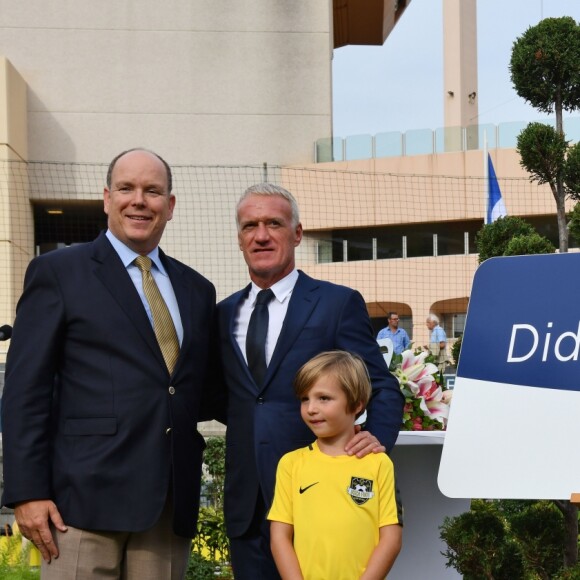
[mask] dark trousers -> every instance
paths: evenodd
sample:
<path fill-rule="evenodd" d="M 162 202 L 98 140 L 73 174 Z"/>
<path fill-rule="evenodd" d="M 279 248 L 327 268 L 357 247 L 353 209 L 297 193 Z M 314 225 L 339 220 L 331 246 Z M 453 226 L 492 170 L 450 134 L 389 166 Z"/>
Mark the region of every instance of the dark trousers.
<path fill-rule="evenodd" d="M 280 580 L 280 576 L 277 570 L 271 553 L 270 546 L 269 521 L 265 519 L 267 511 L 265 507 L 261 492 L 259 490 L 254 516 L 249 528 L 242 536 L 230 539 L 231 559 L 235 580 Z"/>

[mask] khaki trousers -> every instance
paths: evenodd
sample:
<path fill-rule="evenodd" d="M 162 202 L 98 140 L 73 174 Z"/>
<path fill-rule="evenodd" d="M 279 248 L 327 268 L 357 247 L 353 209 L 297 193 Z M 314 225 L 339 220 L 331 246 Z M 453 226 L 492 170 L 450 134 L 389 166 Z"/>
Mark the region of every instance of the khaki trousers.
<path fill-rule="evenodd" d="M 68 527 L 68 532 L 61 533 L 52 528 L 53 533 L 60 555 L 49 563 L 42 561 L 41 570 L 41 580 L 85 580 L 103 578 L 111 578 L 121 580 L 182 580 L 185 576 L 192 540 L 176 536 L 173 532 L 170 506 L 166 505 L 159 520 L 152 529 L 142 532 L 97 532 Z"/>

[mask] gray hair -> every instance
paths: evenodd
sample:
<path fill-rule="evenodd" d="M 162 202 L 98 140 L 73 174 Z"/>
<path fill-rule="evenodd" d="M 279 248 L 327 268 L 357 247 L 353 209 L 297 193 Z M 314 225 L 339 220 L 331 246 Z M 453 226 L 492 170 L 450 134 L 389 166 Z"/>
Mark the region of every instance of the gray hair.
<path fill-rule="evenodd" d="M 238 212 L 241 204 L 246 198 L 252 195 L 265 196 L 278 196 L 283 198 L 288 201 L 291 207 L 292 223 L 292 227 L 296 227 L 300 222 L 298 205 L 293 195 L 283 187 L 275 185 L 271 183 L 263 182 L 249 187 L 246 189 L 239 199 L 236 205 L 236 223 L 239 229 L 240 225 Z"/>
<path fill-rule="evenodd" d="M 431 313 L 430 313 L 427 318 L 427 320 L 434 322 L 438 325 L 439 323 L 439 319 L 435 314 Z"/>

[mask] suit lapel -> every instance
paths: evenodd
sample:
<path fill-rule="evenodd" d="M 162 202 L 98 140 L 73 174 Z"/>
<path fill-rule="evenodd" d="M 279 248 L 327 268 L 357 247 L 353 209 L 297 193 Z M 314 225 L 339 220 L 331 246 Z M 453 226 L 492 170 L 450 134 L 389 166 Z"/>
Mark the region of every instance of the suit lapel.
<path fill-rule="evenodd" d="M 266 373 L 263 389 L 267 388 L 269 382 L 284 359 L 287 353 L 293 346 L 299 335 L 309 319 L 319 300 L 320 294 L 318 291 L 319 286 L 318 282 L 299 271 L 299 277 L 293 289 L 288 308 L 278 340 Z"/>
<path fill-rule="evenodd" d="M 114 298 L 144 341 L 157 359 L 166 368 L 157 340 L 138 293 L 126 269 L 118 255 L 107 239 L 102 233 L 93 244 L 93 253 L 92 258 L 96 264 L 94 272 L 97 277 Z"/>
<path fill-rule="evenodd" d="M 232 310 L 225 313 L 225 318 L 228 322 L 227 335 L 230 342 L 231 348 L 235 354 L 239 366 L 247 376 L 249 384 L 254 384 L 254 380 L 250 372 L 243 353 L 240 348 L 234 333 L 237 313 L 241 303 L 249 294 L 252 285 L 250 284 L 233 297 L 233 298 L 226 306 Z"/>

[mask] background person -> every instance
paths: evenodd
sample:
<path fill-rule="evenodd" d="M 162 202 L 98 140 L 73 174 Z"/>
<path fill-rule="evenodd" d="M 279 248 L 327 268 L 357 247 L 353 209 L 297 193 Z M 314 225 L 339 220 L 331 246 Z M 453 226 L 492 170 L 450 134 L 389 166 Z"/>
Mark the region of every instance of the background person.
<path fill-rule="evenodd" d="M 445 331 L 443 329 L 439 324 L 439 318 L 431 312 L 426 319 L 426 327 L 430 330 L 429 349 L 435 356 L 437 359 L 440 372 L 443 372 L 446 364 L 446 347 L 447 339 Z"/>
<path fill-rule="evenodd" d="M 301 366 L 321 351 L 340 349 L 356 352 L 363 358 L 369 370 L 373 391 L 366 427 L 375 437 L 366 432 L 360 432 L 346 450 L 360 456 L 371 450 L 390 450 L 396 440 L 401 423 L 404 400 L 397 381 L 389 372 L 375 340 L 364 300 L 359 293 L 349 288 L 314 279 L 295 269 L 295 248 L 301 243 L 302 231 L 295 198 L 284 188 L 265 183 L 251 187 L 241 196 L 236 209 L 239 245 L 248 266 L 251 284 L 218 304 L 219 333 L 223 369 L 228 396 L 226 450 L 225 515 L 235 577 L 239 580 L 279 578 L 270 550 L 269 526 L 265 516 L 273 497 L 276 467 L 280 458 L 289 451 L 305 446 L 313 440 L 312 434 L 300 418 L 299 404 L 293 393 L 292 380 Z M 266 307 L 268 315 L 263 377 L 255 378 L 247 364 L 246 341 L 259 290 L 272 289 L 272 296 Z"/>
<path fill-rule="evenodd" d="M 299 370 L 294 384 L 303 420 L 316 437 L 316 442 L 287 454 L 280 461 L 277 471 L 274 501 L 268 515 L 271 525 L 271 545 L 276 563 L 282 577 L 298 579 L 345 578 L 376 579 L 385 578 L 401 549 L 402 537 L 402 512 L 396 496 L 393 462 L 384 454 L 370 454 L 361 459 L 345 455 L 344 446 L 355 434 L 354 422 L 367 405 L 372 392 L 366 368 L 360 357 L 343 351 L 324 352 L 312 359 Z"/>
<path fill-rule="evenodd" d="M 171 579 L 184 577 L 192 537 L 196 532 L 204 440 L 194 427 L 201 418 L 215 303 L 214 285 L 190 268 L 166 255 L 157 247 L 175 206 L 170 167 L 153 152 L 137 149 L 122 153 L 111 162 L 104 191 L 104 210 L 108 217 L 108 230 L 93 242 L 41 255 L 29 264 L 18 309 L 7 359 L 2 410 L 5 491 L 3 505 L 13 506 L 20 531 L 38 547 L 43 557 L 42 579 L 97 578 Z M 143 281 L 146 276 L 133 261 L 147 255 L 152 261 L 152 275 L 161 300 L 147 297 Z M 170 352 L 164 336 L 156 337 L 156 330 L 170 335 Z M 165 324 L 158 323 L 160 308 Z"/>
<path fill-rule="evenodd" d="M 400 354 L 409 346 L 411 342 L 406 331 L 399 327 L 399 315 L 395 312 L 388 312 L 388 326 L 379 331 L 377 336 L 377 340 L 384 338 L 390 338 L 393 342 L 393 350 L 395 354 Z"/>

